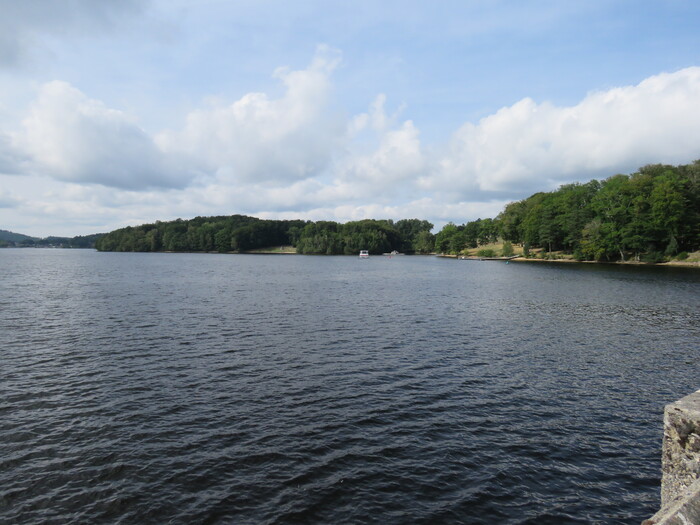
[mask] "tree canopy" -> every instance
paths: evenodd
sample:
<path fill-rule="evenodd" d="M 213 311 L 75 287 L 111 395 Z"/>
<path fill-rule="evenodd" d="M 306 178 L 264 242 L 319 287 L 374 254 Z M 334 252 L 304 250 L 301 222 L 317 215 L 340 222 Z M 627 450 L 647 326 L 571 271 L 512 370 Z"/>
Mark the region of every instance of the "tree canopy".
<path fill-rule="evenodd" d="M 289 245 L 296 247 L 297 253 L 308 254 L 357 254 L 361 249 L 377 254 L 395 250 L 410 253 L 429 253 L 433 251 L 434 240 L 430 230 L 434 227 L 430 222 L 413 219 L 407 219 L 396 222 L 389 220 L 366 220 L 349 222 L 344 224 L 331 221 L 275 220 L 266 220 L 240 215 L 211 217 L 199 217 L 189 220 L 177 220 L 118 229 L 102 237 L 96 244 L 97 249 L 103 251 L 142 251 L 242 252 L 274 246 Z"/>

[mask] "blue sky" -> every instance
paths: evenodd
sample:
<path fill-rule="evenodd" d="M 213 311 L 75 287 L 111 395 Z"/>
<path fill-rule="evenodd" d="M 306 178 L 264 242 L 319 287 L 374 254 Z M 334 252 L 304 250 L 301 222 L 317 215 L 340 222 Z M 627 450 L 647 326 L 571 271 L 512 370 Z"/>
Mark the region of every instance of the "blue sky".
<path fill-rule="evenodd" d="M 496 215 L 505 203 L 566 183 L 630 172 L 649 162 L 684 163 L 700 158 L 700 3 L 689 0 L 647 1 L 372 1 L 92 1 L 0 0 L 0 228 L 39 236 L 87 234 L 156 220 L 239 213 L 262 217 L 346 220 L 366 218 L 422 218 L 440 225 Z"/>

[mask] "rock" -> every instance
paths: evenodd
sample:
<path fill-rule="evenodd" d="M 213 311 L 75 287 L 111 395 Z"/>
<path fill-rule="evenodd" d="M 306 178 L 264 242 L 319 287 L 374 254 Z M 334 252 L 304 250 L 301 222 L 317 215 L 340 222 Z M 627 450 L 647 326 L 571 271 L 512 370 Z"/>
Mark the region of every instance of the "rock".
<path fill-rule="evenodd" d="M 700 478 L 700 390 L 666 406 L 664 418 L 664 435 L 662 449 L 662 486 L 661 491 L 662 507 L 666 506 L 682 495 L 687 488 Z"/>

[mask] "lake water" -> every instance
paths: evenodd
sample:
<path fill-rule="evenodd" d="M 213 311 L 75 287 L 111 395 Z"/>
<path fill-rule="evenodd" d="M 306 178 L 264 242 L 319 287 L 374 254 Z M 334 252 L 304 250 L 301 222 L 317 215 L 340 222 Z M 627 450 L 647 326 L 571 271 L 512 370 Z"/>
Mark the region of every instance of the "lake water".
<path fill-rule="evenodd" d="M 103 253 L 74 250 L 0 249 L 0 523 L 638 523 L 656 511 L 659 499 L 663 405 L 700 388 L 700 271 L 678 269 L 460 261 L 430 257 L 371 258 L 295 256 Z"/>

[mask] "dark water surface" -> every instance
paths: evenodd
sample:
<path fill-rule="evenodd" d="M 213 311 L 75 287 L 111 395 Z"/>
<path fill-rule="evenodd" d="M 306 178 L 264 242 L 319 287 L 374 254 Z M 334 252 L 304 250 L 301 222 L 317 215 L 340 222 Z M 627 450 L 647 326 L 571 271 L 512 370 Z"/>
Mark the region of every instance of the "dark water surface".
<path fill-rule="evenodd" d="M 423 257 L 372 258 L 365 261 L 350 257 L 98 253 L 93 251 L 0 249 L 0 523 L 640 523 L 658 507 L 663 405 L 700 388 L 700 272 L 692 270 L 460 261 Z"/>

